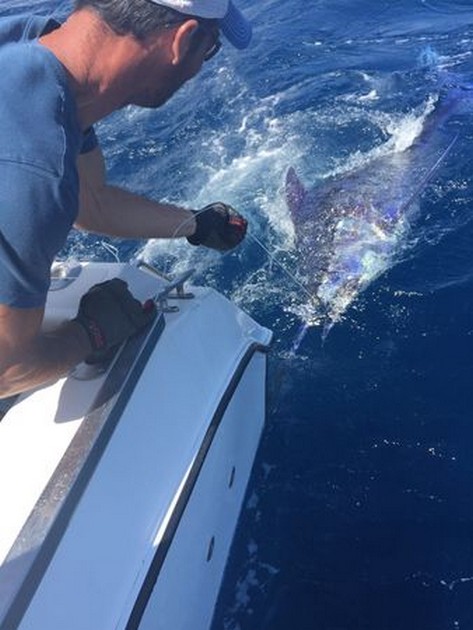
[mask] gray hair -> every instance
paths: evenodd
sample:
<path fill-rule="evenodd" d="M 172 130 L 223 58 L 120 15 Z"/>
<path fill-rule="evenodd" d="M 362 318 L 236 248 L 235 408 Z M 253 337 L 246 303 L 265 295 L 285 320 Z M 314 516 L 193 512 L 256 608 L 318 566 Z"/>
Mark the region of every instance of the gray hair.
<path fill-rule="evenodd" d="M 133 34 L 137 39 L 142 40 L 152 33 L 182 22 L 193 17 L 170 8 L 155 4 L 149 0 L 74 0 L 74 9 L 79 10 L 85 8 L 89 8 L 95 11 L 108 26 L 116 33 L 120 35 Z"/>

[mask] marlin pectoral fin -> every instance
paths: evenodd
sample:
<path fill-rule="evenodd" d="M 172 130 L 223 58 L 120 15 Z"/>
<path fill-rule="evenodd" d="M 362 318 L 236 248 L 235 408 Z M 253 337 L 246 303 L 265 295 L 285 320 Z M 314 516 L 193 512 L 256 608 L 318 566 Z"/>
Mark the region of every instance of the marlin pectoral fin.
<path fill-rule="evenodd" d="M 298 176 L 297 175 L 294 168 L 290 167 L 286 175 L 286 185 L 285 190 L 287 203 L 292 216 L 295 219 L 302 205 L 307 192 Z"/>

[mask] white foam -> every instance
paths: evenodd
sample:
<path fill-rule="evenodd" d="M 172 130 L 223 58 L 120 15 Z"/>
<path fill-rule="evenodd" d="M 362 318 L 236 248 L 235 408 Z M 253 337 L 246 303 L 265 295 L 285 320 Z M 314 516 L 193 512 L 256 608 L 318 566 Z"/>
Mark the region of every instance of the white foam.
<path fill-rule="evenodd" d="M 391 139 L 390 144 L 392 145 L 394 152 L 403 152 L 411 146 L 422 131 L 426 117 L 432 112 L 435 106 L 436 98 L 429 98 L 420 114 L 409 114 L 398 120 L 393 124 L 388 125 L 387 130 L 391 135 Z"/>

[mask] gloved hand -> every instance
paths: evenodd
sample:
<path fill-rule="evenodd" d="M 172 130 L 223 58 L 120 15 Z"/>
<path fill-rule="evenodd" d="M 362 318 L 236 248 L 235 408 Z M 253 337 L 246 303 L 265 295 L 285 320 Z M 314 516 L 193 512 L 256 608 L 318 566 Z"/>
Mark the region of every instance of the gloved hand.
<path fill-rule="evenodd" d="M 216 202 L 206 206 L 202 211 L 194 212 L 197 227 L 195 233 L 186 239 L 193 245 L 201 245 L 221 251 L 229 250 L 235 247 L 244 239 L 247 228 L 247 221 L 230 206 L 220 202 Z"/>
<path fill-rule="evenodd" d="M 119 278 L 115 278 L 95 285 L 81 298 L 77 316 L 72 320 L 79 323 L 88 334 L 94 353 L 101 355 L 118 345 L 152 321 L 156 314 L 156 306 L 152 300 L 148 300 L 144 305 L 132 296 L 127 287 L 127 283 Z"/>

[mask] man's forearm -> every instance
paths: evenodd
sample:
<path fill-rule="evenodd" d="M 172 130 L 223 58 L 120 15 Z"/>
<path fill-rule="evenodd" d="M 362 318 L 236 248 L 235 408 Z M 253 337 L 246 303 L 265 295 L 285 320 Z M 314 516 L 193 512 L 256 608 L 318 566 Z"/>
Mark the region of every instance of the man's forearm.
<path fill-rule="evenodd" d="M 79 157 L 78 168 L 80 183 L 80 194 L 79 213 L 76 223 L 77 227 L 93 232 L 117 237 L 138 239 L 147 238 L 166 238 L 192 235 L 196 227 L 194 216 L 191 211 L 169 204 L 163 204 L 132 193 L 124 189 L 108 185 L 106 181 L 104 159 L 98 146 L 96 149 Z"/>
<path fill-rule="evenodd" d="M 83 201 L 78 219 L 76 223 L 77 227 L 93 232 L 117 237 L 137 239 L 150 238 L 165 238 L 189 236 L 193 234 L 196 226 L 193 214 L 188 210 L 169 204 L 158 203 L 120 188 L 106 185 L 99 189 L 88 191 L 87 195 L 83 195 Z"/>
<path fill-rule="evenodd" d="M 67 322 L 57 330 L 39 335 L 12 357 L 7 365 L 0 365 L 0 398 L 20 393 L 67 374 L 70 369 L 85 359 L 91 351 L 91 347 L 87 334 L 80 325 L 74 322 Z"/>

